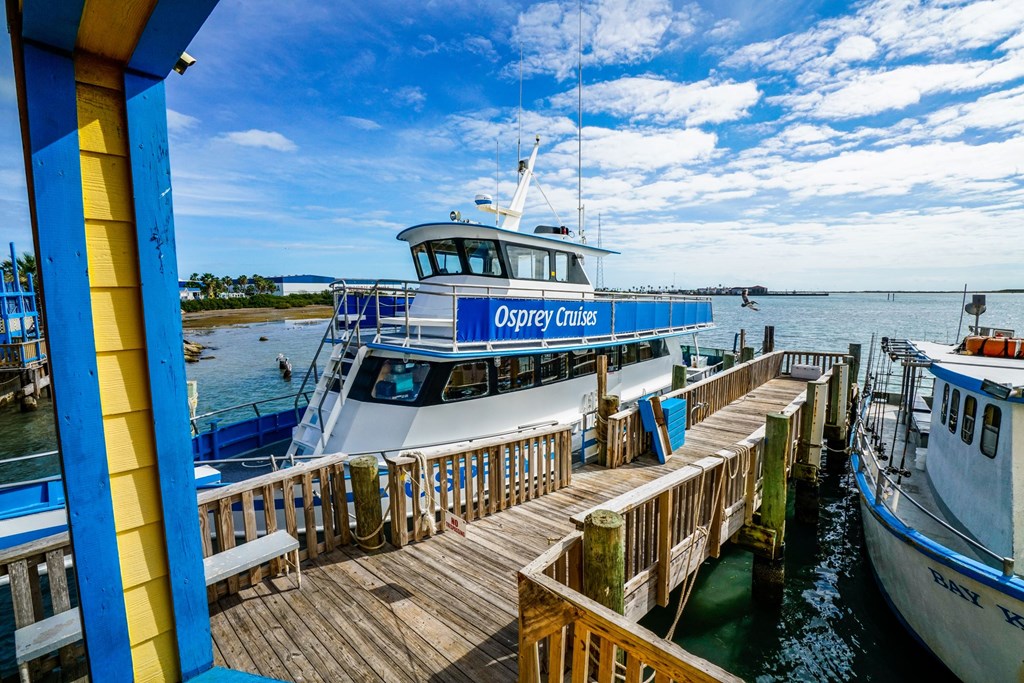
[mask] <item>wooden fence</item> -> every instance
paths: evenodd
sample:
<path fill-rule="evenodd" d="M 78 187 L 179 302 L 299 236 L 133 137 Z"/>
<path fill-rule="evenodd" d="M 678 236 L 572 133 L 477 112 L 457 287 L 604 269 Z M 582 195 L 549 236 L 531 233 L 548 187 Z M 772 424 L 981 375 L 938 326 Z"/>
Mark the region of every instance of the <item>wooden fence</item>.
<path fill-rule="evenodd" d="M 9 577 L 14 623 L 14 629 L 20 629 L 39 622 L 48 617 L 71 610 L 73 605 L 64 559 L 72 554 L 69 537 L 66 532 L 7 549 L 0 554 L 0 575 Z M 84 665 L 84 645 L 80 642 L 62 647 L 57 653 L 36 659 L 28 663 L 29 681 L 46 677 L 59 666 L 62 680 L 85 680 Z M 45 580 L 40 578 L 45 569 Z M 44 591 L 44 581 L 48 589 Z"/>
<path fill-rule="evenodd" d="M 519 432 L 514 439 L 499 437 L 474 443 L 471 448 L 451 448 L 419 458 L 407 457 L 388 458 L 388 483 L 393 546 L 401 547 L 411 540 L 419 541 L 426 535 L 444 530 L 442 510 L 471 521 L 520 504 L 567 486 L 572 479 L 571 427 L 561 426 Z M 409 510 L 410 503 L 428 512 L 426 528 L 419 522 L 424 518 L 420 510 Z M 425 490 L 424 479 L 430 483 L 429 498 Z"/>

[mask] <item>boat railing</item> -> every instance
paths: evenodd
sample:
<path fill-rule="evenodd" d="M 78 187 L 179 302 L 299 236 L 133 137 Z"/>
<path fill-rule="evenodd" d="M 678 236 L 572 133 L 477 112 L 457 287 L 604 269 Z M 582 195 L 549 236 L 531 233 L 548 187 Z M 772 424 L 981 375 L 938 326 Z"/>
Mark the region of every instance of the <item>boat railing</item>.
<path fill-rule="evenodd" d="M 867 435 L 863 429 L 852 429 L 855 450 L 860 456 L 858 460 L 858 471 L 870 478 L 874 486 L 874 500 L 876 505 L 881 505 L 898 520 L 909 528 L 914 528 L 911 522 L 897 510 L 902 501 L 907 501 L 935 523 L 967 545 L 994 562 L 1005 577 L 1012 577 L 1015 573 L 1015 558 L 1005 556 L 991 549 L 955 527 L 933 512 L 902 484 L 902 476 L 898 471 L 892 473 L 879 461 Z M 865 412 L 870 405 L 871 395 L 866 392 L 859 421 L 863 421 Z M 866 455 L 870 457 L 870 463 L 864 456 Z M 898 496 L 892 494 L 898 491 Z"/>
<path fill-rule="evenodd" d="M 617 342 L 649 336 L 697 331 L 713 327 L 710 298 L 660 293 L 600 292 L 544 287 L 533 289 L 514 282 L 501 285 L 455 284 L 412 281 L 384 280 L 366 284 L 351 284 L 341 281 L 334 284 L 336 316 L 328 326 L 338 340 L 354 337 L 359 345 L 368 342 L 403 350 L 413 348 L 449 352 L 542 346 L 546 348 L 585 343 Z M 538 321 L 543 311 L 548 316 L 542 326 Z"/>
<path fill-rule="evenodd" d="M 288 394 L 239 404 L 202 413 L 190 418 L 193 434 L 194 435 L 198 433 L 200 429 L 200 423 L 211 418 L 221 415 L 242 410 L 252 410 L 255 417 L 263 417 L 260 406 L 270 403 L 292 399 L 297 402 L 304 398 L 308 404 L 309 398 L 309 392 L 300 391 L 294 394 Z"/>

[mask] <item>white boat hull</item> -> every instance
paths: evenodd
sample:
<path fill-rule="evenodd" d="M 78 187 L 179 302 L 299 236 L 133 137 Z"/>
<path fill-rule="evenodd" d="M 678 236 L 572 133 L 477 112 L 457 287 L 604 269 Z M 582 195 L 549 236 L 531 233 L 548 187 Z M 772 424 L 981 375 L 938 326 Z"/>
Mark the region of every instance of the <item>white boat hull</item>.
<path fill-rule="evenodd" d="M 857 476 L 865 538 L 875 577 L 889 605 L 911 633 L 964 682 L 1024 681 L 1024 582 L 1019 577 L 1007 578 L 998 571 L 949 550 L 907 527 L 882 507 L 874 505 L 874 495 L 870 480 L 858 471 Z"/>

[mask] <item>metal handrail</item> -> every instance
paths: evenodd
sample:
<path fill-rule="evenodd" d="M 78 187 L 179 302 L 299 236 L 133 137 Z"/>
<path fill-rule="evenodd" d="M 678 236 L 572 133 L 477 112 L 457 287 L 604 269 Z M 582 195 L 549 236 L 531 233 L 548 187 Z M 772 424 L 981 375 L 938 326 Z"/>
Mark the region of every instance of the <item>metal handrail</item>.
<path fill-rule="evenodd" d="M 300 391 L 296 394 L 289 394 L 240 404 L 207 412 L 190 418 L 194 428 L 198 420 L 216 415 L 237 410 L 248 407 L 252 407 L 257 417 L 262 416 L 257 406 L 261 404 L 276 401 L 292 398 L 298 399 L 301 396 L 305 396 L 308 403 L 308 394 Z"/>
<path fill-rule="evenodd" d="M 1014 576 L 1014 559 L 1003 556 L 962 532 L 928 509 L 903 487 L 900 482 L 896 481 L 885 472 L 869 443 L 865 443 L 865 436 L 858 427 L 863 420 L 866 409 L 871 403 L 872 393 L 866 392 L 862 406 L 861 413 L 851 431 L 861 443 L 858 451 L 862 454 L 870 454 L 875 467 L 876 476 L 875 485 L 875 503 L 881 505 L 903 523 L 912 528 L 904 518 L 883 499 L 878 494 L 881 489 L 881 479 L 885 480 L 893 488 L 900 492 L 900 498 L 908 500 L 917 508 L 942 527 L 969 545 L 1002 565 L 1002 571 L 1005 576 Z M 861 470 L 870 475 L 862 459 Z"/>

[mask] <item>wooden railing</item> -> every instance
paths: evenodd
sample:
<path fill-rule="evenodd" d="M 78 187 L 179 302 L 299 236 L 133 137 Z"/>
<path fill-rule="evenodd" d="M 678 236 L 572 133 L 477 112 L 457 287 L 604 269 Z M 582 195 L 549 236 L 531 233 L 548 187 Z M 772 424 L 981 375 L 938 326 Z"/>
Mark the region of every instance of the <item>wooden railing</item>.
<path fill-rule="evenodd" d="M 798 364 L 815 366 L 821 369 L 823 373 L 828 373 L 836 363 L 843 361 L 847 358 L 849 354 L 828 352 L 796 351 L 785 351 L 781 369 L 781 373 L 788 374 L 792 371 L 793 366 Z"/>
<path fill-rule="evenodd" d="M 732 676 L 634 623 L 656 605 L 667 606 L 670 593 L 707 558 L 718 556 L 722 544 L 750 524 L 762 501 L 761 480 L 766 454 L 765 427 L 760 427 L 746 438 L 722 450 L 571 518 L 578 528 L 519 572 L 520 681 L 586 681 L 596 674 L 598 680 L 612 680 L 612 674 L 624 674 L 627 681 L 640 681 L 641 672 L 654 673 L 657 680 L 733 680 Z M 586 516 L 597 508 L 614 511 L 623 516 L 625 534 L 624 615 L 620 615 L 581 595 L 584 579 L 582 533 Z M 808 410 L 805 391 L 780 412 L 787 425 L 785 442 L 771 451 L 783 460 L 787 477 L 793 469 L 800 441 L 821 442 L 824 410 Z M 722 401 L 742 383 L 754 388 L 777 374 L 784 355 L 780 352 L 768 356 L 766 361 L 720 383 L 709 395 Z M 830 370 L 815 385 L 828 385 Z M 808 414 L 815 422 L 812 429 L 804 429 Z"/>
<path fill-rule="evenodd" d="M 740 681 L 737 677 L 667 641 L 631 620 L 582 595 L 582 535 L 579 531 L 571 533 L 518 573 L 519 615 L 519 681 L 529 683 L 575 681 L 610 681 L 623 679 L 629 683 L 639 683 L 653 674 L 655 681 Z"/>
<path fill-rule="evenodd" d="M 235 547 L 239 535 L 245 543 L 282 527 L 300 541 L 300 559 L 311 559 L 351 542 L 347 485 L 344 466 L 348 459 L 347 455 L 332 455 L 221 488 L 201 492 L 198 497 L 199 518 L 204 557 Z M 262 567 L 256 567 L 209 588 L 208 598 L 212 601 L 260 581 L 263 575 Z M 279 559 L 269 562 L 271 574 L 279 572 Z M 281 513 L 277 509 L 277 503 L 281 503 Z"/>
<path fill-rule="evenodd" d="M 473 443 L 471 448 L 451 448 L 423 457 L 430 489 L 425 492 L 423 466 L 418 458 L 406 456 L 388 459 L 388 485 L 393 546 L 401 547 L 413 540 L 418 541 L 427 535 L 444 530 L 443 510 L 469 521 L 507 509 L 567 486 L 572 478 L 571 427 L 561 425 L 521 432 L 513 439 L 498 437 Z M 429 511 L 426 530 L 420 522 L 423 518 L 419 510 L 421 503 Z"/>
<path fill-rule="evenodd" d="M 14 623 L 12 628 L 4 627 L 3 631 L 9 633 L 41 621 L 46 618 L 72 609 L 72 595 L 69 589 L 65 559 L 71 555 L 69 535 L 65 532 L 8 549 L 0 553 L 0 575 L 9 577 Z M 29 662 L 29 680 L 39 680 L 59 666 L 63 680 L 76 680 L 85 676 L 83 662 L 79 660 L 84 654 L 84 645 L 80 642 L 62 647 L 58 652 Z M 45 567 L 45 579 L 41 579 L 41 573 Z"/>
<path fill-rule="evenodd" d="M 607 422 L 608 468 L 615 468 L 631 462 L 643 454 L 651 450 L 651 436 L 643 427 L 638 409 L 634 406 L 620 411 L 609 416 Z"/>
<path fill-rule="evenodd" d="M 31 363 L 42 359 L 45 355 L 45 344 L 41 339 L 9 344 L 0 344 L 0 368 L 22 368 Z"/>

